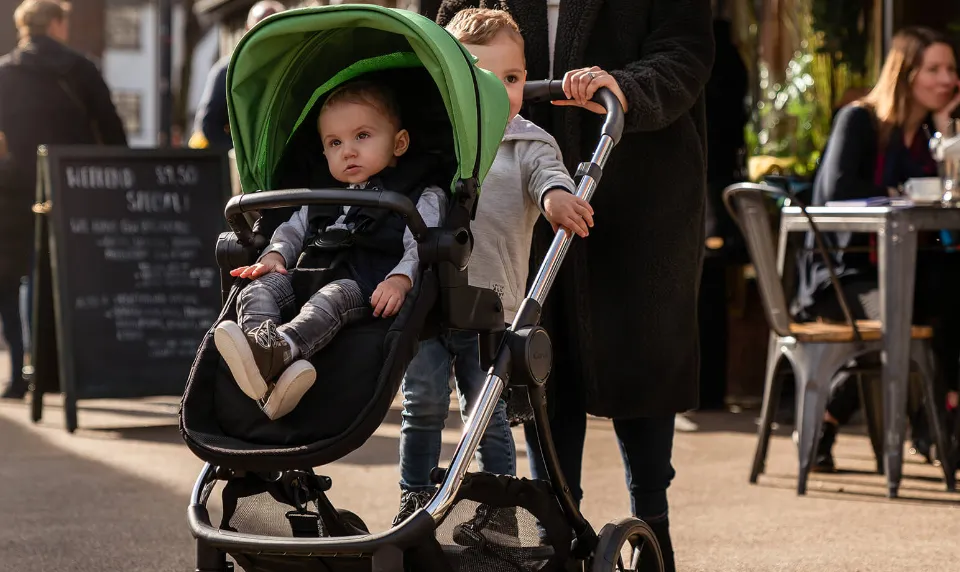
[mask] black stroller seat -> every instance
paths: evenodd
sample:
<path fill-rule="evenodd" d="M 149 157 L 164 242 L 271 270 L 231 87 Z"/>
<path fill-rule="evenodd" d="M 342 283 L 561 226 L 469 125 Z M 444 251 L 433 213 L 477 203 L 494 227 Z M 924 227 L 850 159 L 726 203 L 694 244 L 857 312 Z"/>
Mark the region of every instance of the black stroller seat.
<path fill-rule="evenodd" d="M 362 445 L 383 421 L 396 394 L 406 366 L 413 357 L 428 314 L 436 302 L 438 289 L 433 272 L 423 272 L 399 315 L 393 319 L 371 319 L 342 330 L 326 348 L 311 359 L 318 373 L 318 381 L 290 414 L 271 422 L 261 411 L 257 403 L 245 395 L 235 383 L 213 344 L 212 331 L 205 337 L 189 380 L 182 407 L 182 430 L 189 446 L 199 456 L 208 462 L 257 471 L 312 468 L 336 461 Z M 238 288 L 231 291 L 219 320 L 235 319 Z"/>
<path fill-rule="evenodd" d="M 329 345 L 310 359 L 319 377 L 292 413 L 272 421 L 236 385 L 213 343 L 212 328 L 204 338 L 188 380 L 182 404 L 181 429 L 188 446 L 203 460 L 246 470 L 306 469 L 332 463 L 360 447 L 382 423 L 396 394 L 406 367 L 416 354 L 418 342 L 439 328 L 436 307 L 440 290 L 436 268 L 425 262 L 400 312 L 394 318 L 370 318 L 341 330 Z M 259 217 L 246 242 L 233 233 L 224 233 L 218 247 L 218 262 L 221 268 L 224 305 L 217 322 L 236 319 L 236 299 L 248 280 L 234 279 L 227 274 L 232 268 L 253 262 L 278 225 L 288 219 L 299 203 L 310 201 L 310 188 L 328 188 L 340 185 L 330 175 L 315 128 L 323 96 L 309 101 L 279 159 L 274 177 L 278 187 L 297 190 L 239 196 L 233 206 L 246 212 L 259 209 Z M 440 95 L 436 90 L 396 91 L 405 127 L 410 132 L 411 146 L 404 160 L 435 165 L 427 182 L 445 186 L 456 176 L 458 166 L 449 124 Z M 395 86 L 412 80 L 426 84 L 433 83 L 423 67 L 368 71 L 357 76 Z M 465 216 L 456 213 L 464 207 L 453 200 L 444 227 L 433 232 L 456 228 Z M 345 189 L 336 194 L 327 190 L 322 202 L 332 204 L 338 196 L 346 200 L 358 200 L 364 193 Z M 497 300 L 487 295 L 490 316 L 484 321 L 497 324 Z M 310 293 L 298 292 L 298 307 L 308 299 Z M 419 217 L 407 200 L 408 216 Z M 421 260 L 432 255 L 425 247 Z M 264 209 L 277 204 L 295 205 Z"/>

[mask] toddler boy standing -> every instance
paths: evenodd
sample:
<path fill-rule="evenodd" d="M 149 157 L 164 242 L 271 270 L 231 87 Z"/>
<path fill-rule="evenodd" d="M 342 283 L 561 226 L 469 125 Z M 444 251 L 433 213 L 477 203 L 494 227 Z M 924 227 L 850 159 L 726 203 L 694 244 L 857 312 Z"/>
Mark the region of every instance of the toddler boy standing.
<path fill-rule="evenodd" d="M 477 65 L 503 80 L 510 103 L 510 119 L 496 157 L 484 183 L 475 221 L 471 225 L 475 241 L 469 268 L 470 285 L 495 290 L 501 297 L 507 322 L 512 321 L 524 297 L 534 224 L 542 212 L 555 228 L 561 227 L 584 238 L 593 224 L 593 210 L 587 202 L 574 196 L 575 186 L 563 164 L 558 145 L 550 134 L 518 115 L 522 102 L 526 71 L 523 40 L 516 23 L 508 13 L 499 10 L 469 9 L 459 12 L 446 28 L 478 59 Z M 449 409 L 451 367 L 455 373 L 462 418 L 472 409 L 487 375 L 479 366 L 478 334 L 470 332 L 453 332 L 422 342 L 418 354 L 408 367 L 403 382 L 404 407 L 400 442 L 401 502 L 395 525 L 428 503 L 435 491 L 429 472 L 439 464 L 442 431 Z M 478 459 L 481 471 L 513 476 L 516 470 L 515 447 L 506 414 L 506 403 L 501 398 L 479 446 Z"/>

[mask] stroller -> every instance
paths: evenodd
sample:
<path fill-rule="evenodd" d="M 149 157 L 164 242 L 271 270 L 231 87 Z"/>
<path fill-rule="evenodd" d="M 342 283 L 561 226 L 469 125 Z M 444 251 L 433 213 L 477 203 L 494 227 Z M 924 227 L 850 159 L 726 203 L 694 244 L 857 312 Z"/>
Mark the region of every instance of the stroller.
<path fill-rule="evenodd" d="M 230 122 L 243 194 L 232 198 L 224 211 L 232 232 L 222 234 L 216 246 L 224 305 L 219 320 L 235 319 L 236 297 L 247 281 L 229 277 L 229 269 L 255 261 L 276 226 L 302 205 L 367 206 L 401 213 L 419 244 L 421 270 L 414 287 L 394 319 L 371 319 L 345 329 L 311 360 L 323 376 L 290 414 L 271 422 L 237 386 L 215 348 L 212 328 L 202 341 L 182 399 L 180 428 L 188 447 L 206 463 L 194 487 L 188 512 L 189 527 L 197 542 L 197 572 L 224 572 L 235 568 L 226 555 L 248 572 L 325 571 L 373 571 L 592 570 L 662 570 L 660 550 L 649 526 L 633 517 L 605 525 L 598 535 L 580 512 L 561 473 L 548 425 L 544 387 L 553 362 L 550 338 L 538 324 L 542 304 L 570 243 L 564 232 L 559 232 L 513 324 L 506 327 L 499 298 L 494 291 L 468 286 L 467 268 L 472 246 L 470 223 L 484 176 L 496 154 L 509 111 L 501 81 L 475 66 L 473 57 L 441 27 L 415 13 L 369 5 L 340 5 L 292 10 L 269 17 L 245 35 L 235 50 L 228 73 Z M 386 532 L 371 534 L 359 515 L 335 507 L 326 495 L 333 482 L 313 469 L 335 462 L 364 444 L 383 422 L 420 340 L 438 334 L 443 328 L 478 332 L 482 365 L 489 370 L 479 401 L 469 416 L 450 466 L 432 471 L 438 490 L 429 505 Z M 408 88 L 397 90 L 405 127 L 411 132 L 411 153 L 434 158 L 449 193 L 449 208 L 441 228 L 427 228 L 409 198 L 390 191 L 335 190 L 313 128 L 325 95 L 340 84 L 361 76 Z M 551 480 L 541 481 L 467 472 L 498 399 L 510 392 L 526 393 Z M 605 162 L 622 133 L 623 113 L 613 93 L 602 89 L 595 99 L 609 111 L 593 159 L 577 170 L 578 195 L 590 200 Z M 524 97 L 537 101 L 564 98 L 559 82 L 530 82 Z M 212 524 L 207 501 L 219 489 L 223 508 L 219 525 Z"/>

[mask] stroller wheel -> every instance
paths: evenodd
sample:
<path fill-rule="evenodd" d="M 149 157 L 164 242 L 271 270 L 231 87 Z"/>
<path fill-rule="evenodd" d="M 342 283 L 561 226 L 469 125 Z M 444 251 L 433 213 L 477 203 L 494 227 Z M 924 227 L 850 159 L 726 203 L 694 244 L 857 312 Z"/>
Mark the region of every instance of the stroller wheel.
<path fill-rule="evenodd" d="M 337 509 L 338 514 L 342 522 L 348 530 L 355 529 L 351 531 L 355 534 L 369 534 L 369 529 L 362 519 L 357 515 L 349 510 L 341 509 Z"/>
<path fill-rule="evenodd" d="M 599 542 L 594 554 L 590 572 L 596 572 L 660 572 L 664 570 L 661 551 L 653 531 L 646 523 L 636 518 L 630 517 L 606 524 L 599 533 Z"/>

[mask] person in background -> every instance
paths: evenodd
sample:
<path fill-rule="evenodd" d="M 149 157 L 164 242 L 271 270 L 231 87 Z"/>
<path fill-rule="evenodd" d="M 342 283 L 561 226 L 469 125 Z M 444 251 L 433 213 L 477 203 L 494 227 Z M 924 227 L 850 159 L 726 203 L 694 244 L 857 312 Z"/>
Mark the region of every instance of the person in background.
<path fill-rule="evenodd" d="M 728 20 L 714 19 L 713 25 L 716 47 L 716 56 L 713 71 L 705 89 L 708 148 L 710 152 L 707 165 L 708 200 L 707 205 L 707 226 L 708 248 L 714 250 L 708 238 L 721 239 L 715 248 L 720 249 L 726 241 L 739 235 L 735 224 L 726 212 L 722 202 L 722 193 L 726 187 L 741 180 L 744 172 L 743 153 L 745 146 L 745 128 L 749 118 L 745 102 L 749 82 L 748 71 L 734 41 L 731 24 Z"/>
<path fill-rule="evenodd" d="M 197 111 L 191 136 L 188 142 L 190 148 L 202 149 L 207 148 L 227 151 L 233 147 L 229 126 L 226 86 L 227 73 L 231 56 L 229 55 L 220 59 L 209 72 Z M 262 0 L 250 7 L 244 30 L 248 31 L 265 18 L 285 10 L 284 5 L 275 0 Z"/>
<path fill-rule="evenodd" d="M 457 12 L 468 7 L 500 8 L 512 14 L 524 37 L 528 80 L 562 79 L 567 101 L 529 106 L 523 115 L 556 137 L 569 172 L 590 157 L 599 140 L 604 109 L 589 100 L 603 86 L 616 94 L 625 112 L 623 137 L 610 156 L 592 203 L 596 225 L 587 239 L 575 238 L 545 304 L 543 322 L 553 341 L 555 361 L 548 386 L 552 433 L 566 478 L 576 500 L 582 499 L 581 472 L 587 413 L 612 419 L 624 460 L 632 512 L 652 526 L 663 551 L 665 569 L 676 569 L 669 529 L 667 490 L 675 472 L 671 462 L 675 416 L 698 405 L 699 348 L 697 302 L 705 239 L 706 134 L 703 93 L 715 58 L 710 0 L 445 0 L 440 7 L 437 20 L 444 26 Z M 545 221 L 535 231 L 532 261 L 538 265 L 555 233 Z M 528 431 L 527 442 L 534 477 L 547 477 L 536 434 Z"/>
<path fill-rule="evenodd" d="M 896 34 L 876 86 L 865 96 L 841 109 L 836 116 L 834 126 L 815 180 L 813 203 L 885 196 L 910 178 L 939 176 L 937 166 L 928 148 L 932 133 L 945 131 L 952 117 L 960 110 L 960 84 L 955 53 L 945 37 L 930 29 L 912 26 Z M 927 322 L 934 327 L 933 347 L 947 387 L 947 408 L 957 408 L 957 382 L 960 375 L 960 306 L 954 293 L 960 281 L 960 259 L 939 249 L 921 252 L 918 258 L 914 305 L 915 323 Z M 835 257 L 836 270 L 854 318 L 876 320 L 881 317 L 877 267 L 875 263 L 875 238 L 866 234 L 828 234 L 824 238 L 840 251 Z M 803 321 L 818 319 L 841 321 L 845 320 L 823 259 L 812 252 L 813 236 L 807 236 L 807 248 L 800 256 L 798 293 L 793 309 Z M 860 406 L 859 390 L 854 376 L 840 376 L 832 389 L 812 471 L 829 472 L 836 470 L 832 450 L 839 426 L 846 424 Z M 862 252 L 844 252 L 858 247 Z"/>
<path fill-rule="evenodd" d="M 35 199 L 37 146 L 42 145 L 78 144 L 126 145 L 126 135 L 107 86 L 94 63 L 65 45 L 68 39 L 70 5 L 58 0 L 26 0 L 13 12 L 20 43 L 12 52 L 0 58 L 0 132 L 4 132 L 8 155 L 2 166 L 4 171 L 0 187 L 0 242 L 3 246 L 3 254 L 0 258 L 0 317 L 10 349 L 12 366 L 11 381 L 2 394 L 4 398 L 21 399 L 27 390 L 21 376 L 23 345 L 18 299 L 21 276 L 28 274 L 34 242 L 32 205 Z"/>
<path fill-rule="evenodd" d="M 705 90 L 708 160 L 707 166 L 706 249 L 699 295 L 698 312 L 700 335 L 712 342 L 701 345 L 700 364 L 700 410 L 720 410 L 726 407 L 728 367 L 728 272 L 731 265 L 742 264 L 746 259 L 745 247 L 741 236 L 722 203 L 722 194 L 727 186 L 743 180 L 745 176 L 745 126 L 748 120 L 746 98 L 749 84 L 748 71 L 734 41 L 731 24 L 728 20 L 714 19 L 713 25 L 716 47 L 715 64 Z M 678 431 L 683 429 L 682 423 L 693 424 L 682 416 L 678 420 Z"/>

